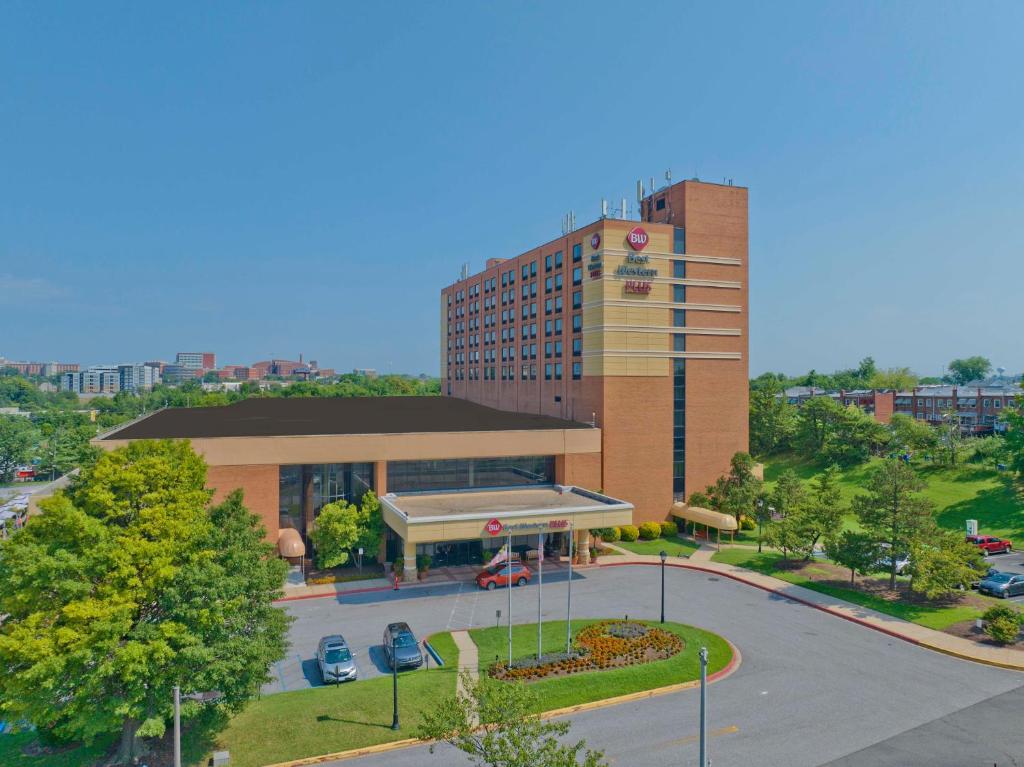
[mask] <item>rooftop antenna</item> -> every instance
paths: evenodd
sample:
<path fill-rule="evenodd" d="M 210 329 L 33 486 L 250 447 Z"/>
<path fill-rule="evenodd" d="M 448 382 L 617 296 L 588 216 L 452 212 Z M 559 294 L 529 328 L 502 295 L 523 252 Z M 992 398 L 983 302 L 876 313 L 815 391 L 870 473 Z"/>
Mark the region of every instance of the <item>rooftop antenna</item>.
<path fill-rule="evenodd" d="M 604 219 L 608 217 L 608 203 L 606 199 L 602 198 L 601 201 L 601 218 Z"/>
<path fill-rule="evenodd" d="M 668 185 L 671 186 L 672 180 L 671 170 L 670 168 L 666 170 L 665 174 L 665 178 Z"/>
<path fill-rule="evenodd" d="M 576 219 L 575 212 L 571 210 L 569 216 L 570 214 L 570 226 L 569 231 L 572 232 L 576 230 Z"/>
<path fill-rule="evenodd" d="M 625 220 L 628 216 L 627 207 L 627 201 L 624 196 L 621 201 L 622 203 L 621 214 L 621 218 Z"/>
<path fill-rule="evenodd" d="M 637 200 L 638 204 L 642 202 L 645 196 L 645 192 L 642 180 L 638 179 L 637 182 Z"/>

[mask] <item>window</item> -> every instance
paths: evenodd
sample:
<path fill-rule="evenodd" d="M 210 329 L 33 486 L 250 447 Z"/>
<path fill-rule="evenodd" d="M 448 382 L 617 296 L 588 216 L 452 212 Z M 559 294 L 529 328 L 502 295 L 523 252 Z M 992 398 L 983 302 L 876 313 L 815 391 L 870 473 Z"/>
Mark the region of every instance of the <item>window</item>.
<path fill-rule="evenodd" d="M 563 278 L 562 274 L 557 274 L 555 277 L 555 290 L 561 290 L 563 286 Z"/>
<path fill-rule="evenodd" d="M 531 284 L 530 282 L 530 296 L 534 298 L 537 294 L 537 284 L 536 282 L 532 282 Z"/>
<path fill-rule="evenodd" d="M 686 287 L 683 285 L 673 285 L 673 301 L 677 303 L 686 303 Z"/>
<path fill-rule="evenodd" d="M 996 409 L 1000 409 L 1002 406 L 1002 401 L 999 399 L 995 399 L 993 403 Z"/>
<path fill-rule="evenodd" d="M 560 295 L 555 298 L 554 309 L 555 312 L 561 312 L 563 309 L 563 299 L 561 295 Z"/>
<path fill-rule="evenodd" d="M 983 402 L 983 407 L 986 408 L 990 408 L 991 404 L 991 400 L 989 399 L 984 399 Z"/>
<path fill-rule="evenodd" d="M 686 263 L 683 261 L 673 261 L 673 278 L 686 278 Z"/>
<path fill-rule="evenodd" d="M 533 343 L 534 344 L 530 344 L 530 359 L 537 359 L 537 344 Z"/>
<path fill-rule="evenodd" d="M 685 317 L 686 313 L 685 310 L 672 310 L 673 318 L 673 327 L 686 327 Z"/>
<path fill-rule="evenodd" d="M 572 308 L 577 309 L 581 308 L 582 304 L 582 291 L 574 291 L 572 295 Z"/>
<path fill-rule="evenodd" d="M 537 334 L 537 324 L 535 323 L 531 323 L 530 328 L 530 336 L 531 338 L 535 338 Z"/>
<path fill-rule="evenodd" d="M 545 314 L 550 315 L 553 310 L 553 302 L 551 298 L 545 300 Z"/>
<path fill-rule="evenodd" d="M 545 342 L 545 357 L 548 358 L 552 357 L 553 346 L 552 342 Z"/>
<path fill-rule="evenodd" d="M 554 333 L 561 336 L 563 327 L 563 322 L 561 318 L 556 318 L 554 322 Z"/>
<path fill-rule="evenodd" d="M 523 304 L 522 306 L 522 310 L 521 314 L 523 319 L 527 319 L 529 316 L 529 308 L 528 304 Z"/>
<path fill-rule="evenodd" d="M 555 380 L 562 380 L 563 376 L 563 365 L 560 363 L 555 363 L 554 368 L 554 376 Z"/>
<path fill-rule="evenodd" d="M 552 364 L 548 363 L 545 366 L 545 375 L 544 373 L 545 380 L 551 380 L 552 378 L 553 368 Z"/>
<path fill-rule="evenodd" d="M 502 276 L 502 286 L 503 288 L 507 287 L 508 283 L 508 273 L 503 271 Z"/>
<path fill-rule="evenodd" d="M 537 366 L 535 365 L 531 365 L 530 368 L 530 380 L 536 380 L 537 374 Z"/>
<path fill-rule="evenodd" d="M 524 299 L 529 297 L 529 285 L 526 283 L 524 283 L 521 290 L 522 296 Z"/>
<path fill-rule="evenodd" d="M 553 286 L 553 277 L 548 277 L 545 281 L 545 292 L 548 293 L 552 292 Z"/>
<path fill-rule="evenodd" d="M 582 257 L 582 245 L 579 243 L 572 245 L 572 260 L 574 263 L 580 261 Z"/>
<path fill-rule="evenodd" d="M 545 320 L 545 335 L 549 337 L 552 333 L 553 328 L 553 324 L 551 320 Z"/>
<path fill-rule="evenodd" d="M 673 235 L 673 253 L 678 254 L 685 254 L 685 229 L 681 227 L 675 227 Z"/>
<path fill-rule="evenodd" d="M 563 265 L 563 256 L 562 251 L 557 251 L 554 256 L 554 262 L 555 268 L 561 268 Z"/>
<path fill-rule="evenodd" d="M 574 267 L 572 275 L 573 285 L 580 285 L 582 281 L 582 267 Z"/>
<path fill-rule="evenodd" d="M 582 350 L 582 342 L 580 338 L 574 338 L 572 341 L 572 352 L 573 356 L 581 356 Z"/>
<path fill-rule="evenodd" d="M 521 380 L 528 380 L 529 376 L 529 366 L 524 364 L 521 369 Z"/>
<path fill-rule="evenodd" d="M 549 255 L 545 257 L 545 271 L 551 271 L 553 264 L 553 255 Z"/>
<path fill-rule="evenodd" d="M 580 380 L 582 375 L 582 364 L 579 362 L 572 362 L 572 376 L 573 380 Z"/>
<path fill-rule="evenodd" d="M 580 332 L 582 328 L 582 316 L 579 314 L 574 314 L 572 320 L 572 326 L 574 332 Z"/>
<path fill-rule="evenodd" d="M 536 276 L 537 272 L 537 262 L 533 260 L 530 264 L 530 277 Z"/>
<path fill-rule="evenodd" d="M 526 264 L 524 264 L 521 271 L 522 279 L 525 280 L 529 278 L 529 266 Z"/>
<path fill-rule="evenodd" d="M 537 313 L 537 303 L 535 302 L 530 304 L 530 317 L 536 317 Z"/>
<path fill-rule="evenodd" d="M 685 351 L 685 346 L 686 336 L 683 334 L 673 334 L 673 351 L 680 352 Z"/>
<path fill-rule="evenodd" d="M 554 344 L 554 353 L 556 357 L 562 357 L 562 352 L 563 346 L 562 341 L 556 341 Z"/>
<path fill-rule="evenodd" d="M 655 209 L 660 211 L 664 209 L 666 204 L 666 199 L 664 196 L 657 199 L 655 205 Z"/>
<path fill-rule="evenodd" d="M 529 344 L 523 344 L 521 350 L 522 354 L 521 359 L 525 360 L 529 358 Z"/>

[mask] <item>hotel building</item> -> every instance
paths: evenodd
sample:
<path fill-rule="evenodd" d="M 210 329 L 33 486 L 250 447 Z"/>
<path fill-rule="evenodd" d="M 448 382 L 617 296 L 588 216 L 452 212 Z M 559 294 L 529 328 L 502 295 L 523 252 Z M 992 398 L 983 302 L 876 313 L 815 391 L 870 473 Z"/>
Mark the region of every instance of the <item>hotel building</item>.
<path fill-rule="evenodd" d="M 483 271 L 443 288 L 440 303 L 441 377 L 446 394 L 500 409 L 591 422 L 602 430 L 602 452 L 592 455 L 585 482 L 634 503 L 637 521 L 667 519 L 674 502 L 704 488 L 728 470 L 732 455 L 748 449 L 748 228 L 746 188 L 684 180 L 643 198 L 640 221 L 604 218 L 510 259 L 491 258 Z"/>

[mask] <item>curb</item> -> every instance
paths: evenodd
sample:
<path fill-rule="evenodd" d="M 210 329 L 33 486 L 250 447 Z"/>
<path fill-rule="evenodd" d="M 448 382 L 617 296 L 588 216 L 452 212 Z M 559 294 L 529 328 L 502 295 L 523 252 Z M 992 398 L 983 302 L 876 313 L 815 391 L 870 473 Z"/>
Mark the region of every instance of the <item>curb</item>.
<path fill-rule="evenodd" d="M 650 698 L 699 687 L 699 679 L 690 681 L 575 705 L 540 713 L 540 718 L 544 720 Z M 411 738 L 345 751 L 265 765 L 263 767 L 303 767 L 331 761 L 339 761 L 404 749 L 417 745 L 427 745 L 428 741 Z M 731 660 L 724 668 L 708 676 L 707 680 L 710 685 L 732 675 L 742 663 L 742 656 L 738 648 L 730 641 L 725 639 L 732 652 Z"/>
<path fill-rule="evenodd" d="M 920 640 L 850 615 L 838 612 L 830 608 L 774 588 L 751 581 L 735 574 L 690 564 L 666 563 L 666 566 L 699 571 L 730 579 L 765 591 L 802 605 L 813 608 L 825 613 L 851 622 L 874 631 L 882 633 L 910 644 L 960 659 L 994 667 L 1020 672 L 1024 672 L 1024 664 L 1014 665 L 970 655 L 935 645 L 925 640 Z M 648 562 L 622 562 L 603 565 L 607 567 L 616 566 L 660 566 L 660 563 Z"/>

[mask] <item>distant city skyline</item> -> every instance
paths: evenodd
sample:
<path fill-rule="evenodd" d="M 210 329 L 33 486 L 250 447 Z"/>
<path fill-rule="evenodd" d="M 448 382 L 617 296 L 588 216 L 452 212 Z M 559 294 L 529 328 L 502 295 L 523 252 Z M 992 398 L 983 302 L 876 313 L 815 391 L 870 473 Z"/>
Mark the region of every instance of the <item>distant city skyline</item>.
<path fill-rule="evenodd" d="M 438 293 L 468 261 L 471 272 L 557 236 L 564 213 L 573 210 L 580 226 L 599 217 L 600 195 L 635 206 L 636 179 L 729 179 L 750 188 L 750 372 L 832 372 L 872 355 L 880 367 L 908 366 L 921 375 L 938 375 L 950 359 L 978 354 L 1016 374 L 1024 368 L 1024 336 L 1018 326 L 1020 284 L 1024 284 L 1023 101 L 1015 72 L 1024 71 L 1017 31 L 1024 25 L 1024 4 L 898 3 L 688 6 L 656 0 L 623 13 L 621 4 L 405 6 L 398 20 L 387 6 L 263 6 L 226 2 L 199 14 L 189 7 L 7 4 L 0 11 L 0 62 L 7 76 L 0 97 L 0 298 L 0 354 L 98 364 L 172 357 L 177 349 L 208 348 L 227 364 L 303 354 L 333 368 L 438 374 Z"/>

